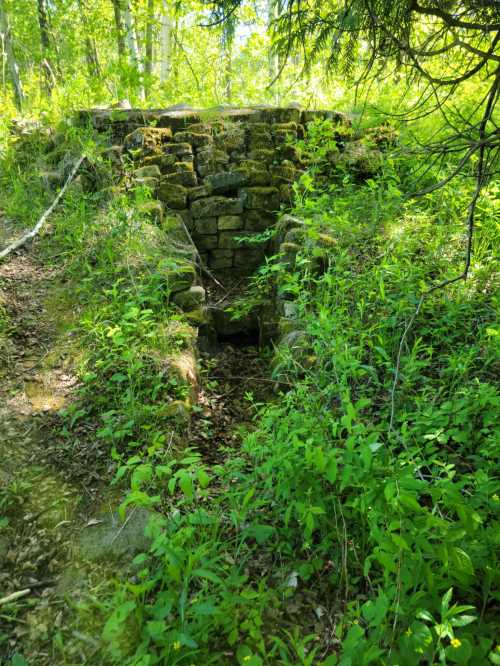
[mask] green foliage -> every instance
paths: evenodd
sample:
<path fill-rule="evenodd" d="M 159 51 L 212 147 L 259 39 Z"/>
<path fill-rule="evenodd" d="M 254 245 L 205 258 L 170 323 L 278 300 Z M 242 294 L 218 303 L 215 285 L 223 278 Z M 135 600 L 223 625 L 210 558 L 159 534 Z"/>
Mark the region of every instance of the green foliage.
<path fill-rule="evenodd" d="M 171 519 L 152 521 L 153 547 L 138 560 L 145 565 L 139 586 L 124 585 L 114 601 L 115 613 L 105 632 L 115 659 L 121 663 L 231 663 L 233 649 L 239 664 L 343 664 L 487 663 L 496 659 L 495 644 L 498 573 L 498 396 L 493 385 L 496 353 L 495 304 L 489 264 L 495 241 L 494 210 L 495 186 L 485 194 L 471 280 L 433 293 L 423 306 L 404 347 L 395 395 L 395 427 L 389 428 L 395 360 L 405 322 L 411 317 L 422 289 L 460 270 L 463 250 L 460 215 L 470 190 L 465 182 L 420 201 L 408 201 L 403 194 L 408 186 L 401 163 L 387 159 L 383 175 L 360 186 L 343 173 L 322 187 L 306 175 L 307 189 L 299 186 L 296 213 L 306 221 L 308 238 L 291 272 L 285 272 L 278 256 L 255 278 L 256 294 L 276 276 L 278 291 L 297 303 L 297 325 L 307 336 L 306 358 L 280 347 L 274 375 L 294 384 L 287 393 L 259 411 L 255 430 L 246 436 L 240 455 L 213 469 L 210 486 L 218 489 L 208 507 L 191 486 L 198 473 L 192 470 L 172 508 Z M 326 615 L 333 623 L 338 649 L 326 648 L 329 629 L 320 622 L 316 632 L 284 628 L 287 604 L 308 588 L 320 618 Z M 326 232 L 338 242 L 319 265 L 317 240 Z M 266 574 L 258 585 L 250 563 L 252 558 Z M 163 494 L 164 484 L 153 482 L 148 495 Z M 132 625 L 136 634 L 133 644 L 123 644 Z M 178 487 L 169 466 L 170 489 Z M 149 466 L 138 474 L 151 481 Z M 277 626 L 272 638 L 266 627 Z"/>

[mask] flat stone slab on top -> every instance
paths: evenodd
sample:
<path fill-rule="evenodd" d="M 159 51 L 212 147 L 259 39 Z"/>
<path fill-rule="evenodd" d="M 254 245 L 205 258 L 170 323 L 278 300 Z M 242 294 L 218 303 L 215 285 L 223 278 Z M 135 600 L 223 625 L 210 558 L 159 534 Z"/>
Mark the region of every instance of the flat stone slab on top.
<path fill-rule="evenodd" d="M 344 113 L 333 110 L 303 110 L 297 106 L 279 107 L 260 105 L 243 107 L 221 106 L 205 109 L 186 107 L 182 105 L 176 105 L 165 109 L 140 109 L 98 108 L 79 110 L 77 117 L 80 123 L 85 123 L 91 122 L 96 129 L 105 129 L 110 126 L 131 125 L 143 126 L 153 124 L 159 127 L 170 127 L 174 131 L 182 129 L 194 123 L 209 122 L 219 119 L 226 119 L 234 121 L 275 123 L 295 122 L 304 124 L 317 118 L 322 119 L 328 118 L 338 123 L 351 124 L 349 117 Z"/>

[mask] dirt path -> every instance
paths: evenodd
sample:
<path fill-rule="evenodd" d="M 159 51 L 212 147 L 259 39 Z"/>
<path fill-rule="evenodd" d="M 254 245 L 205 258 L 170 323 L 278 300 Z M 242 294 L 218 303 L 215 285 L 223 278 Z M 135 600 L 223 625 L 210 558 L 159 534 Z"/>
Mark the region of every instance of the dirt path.
<path fill-rule="evenodd" d="M 106 475 L 99 464 L 101 452 L 91 444 L 86 432 L 78 433 L 70 440 L 65 437 L 59 410 L 74 399 L 78 384 L 74 370 L 77 351 L 72 343 L 67 324 L 73 313 L 66 311 L 56 270 L 46 267 L 37 257 L 36 251 L 32 249 L 14 254 L 0 266 L 0 296 L 3 313 L 3 330 L 0 346 L 0 600 L 0 664 L 10 664 L 14 654 L 22 654 L 29 664 L 41 665 L 86 663 L 100 645 L 72 626 L 73 606 L 103 580 L 103 568 L 99 567 L 98 576 L 87 551 L 87 542 L 95 539 L 95 529 L 110 523 L 112 529 L 116 529 L 113 510 L 103 510 Z M 17 593 L 20 597 L 8 603 L 4 598 Z M 65 648 L 57 649 L 57 639 Z"/>

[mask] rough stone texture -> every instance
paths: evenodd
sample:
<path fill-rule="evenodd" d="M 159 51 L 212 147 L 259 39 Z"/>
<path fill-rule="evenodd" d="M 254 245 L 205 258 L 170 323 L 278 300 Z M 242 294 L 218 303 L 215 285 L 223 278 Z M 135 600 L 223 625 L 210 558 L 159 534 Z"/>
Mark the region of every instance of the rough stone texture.
<path fill-rule="evenodd" d="M 230 215 L 219 216 L 217 223 L 217 226 L 220 231 L 233 230 L 244 229 L 244 224 L 242 216 Z"/>
<path fill-rule="evenodd" d="M 158 198 L 162 201 L 169 207 L 175 209 L 182 209 L 186 207 L 187 203 L 187 189 L 181 185 L 161 181 L 158 191 Z"/>
<path fill-rule="evenodd" d="M 199 199 L 192 203 L 191 210 L 194 218 L 227 215 L 240 214 L 243 210 L 242 200 L 234 198 L 228 198 L 220 196 L 215 196 L 204 199 Z"/>
<path fill-rule="evenodd" d="M 170 226 L 169 237 L 176 247 L 180 245 L 187 249 L 186 236 L 191 235 L 203 262 L 213 269 L 241 273 L 250 272 L 263 260 L 269 244 L 238 243 L 235 238 L 262 232 L 275 225 L 280 210 L 292 203 L 294 194 L 293 185 L 307 166 L 309 156 L 296 140 L 306 137 L 310 123 L 327 118 L 333 121 L 332 136 L 340 150 L 332 152 L 330 163 L 332 171 L 346 169 L 361 178 L 370 176 L 380 168 L 380 147 L 394 141 L 393 132 L 370 130 L 370 144 L 363 142 L 353 130 L 348 116 L 334 111 L 304 111 L 299 108 L 277 108 L 263 105 L 244 108 L 220 107 L 204 111 L 178 104 L 167 109 L 140 110 L 136 109 L 103 109 L 80 112 L 79 121 L 86 123 L 91 122 L 97 130 L 110 132 L 114 146 L 123 145 L 123 157 L 134 162 L 133 182 L 148 185 L 166 210 L 175 211 L 179 215 L 173 223 L 170 212 L 166 222 L 156 208 L 144 213 L 146 218 L 165 229 Z M 291 263 L 294 259 L 293 241 L 282 236 L 275 249 L 282 243 L 282 251 Z M 191 315 L 203 321 L 207 314 L 201 306 Z M 190 250 L 176 250 L 176 256 L 189 256 L 193 245 Z M 334 243 L 324 239 L 320 245 L 333 249 Z M 322 176 L 326 181 L 331 175 L 327 172 Z"/>
<path fill-rule="evenodd" d="M 180 292 L 174 295 L 173 300 L 178 306 L 185 310 L 191 310 L 202 305 L 206 299 L 205 289 L 200 286 L 196 285 L 191 287 L 188 290 Z"/>
<path fill-rule="evenodd" d="M 274 187 L 254 187 L 250 188 L 246 188 L 241 191 L 245 202 L 245 208 L 252 210 L 260 210 L 274 212 L 279 210 L 280 200 L 279 190 Z"/>

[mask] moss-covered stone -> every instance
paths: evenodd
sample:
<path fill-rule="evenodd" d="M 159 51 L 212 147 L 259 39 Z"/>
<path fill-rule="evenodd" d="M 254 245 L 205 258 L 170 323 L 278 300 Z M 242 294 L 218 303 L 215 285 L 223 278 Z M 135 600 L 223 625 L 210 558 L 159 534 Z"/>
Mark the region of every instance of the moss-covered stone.
<path fill-rule="evenodd" d="M 186 207 L 187 203 L 187 191 L 184 186 L 163 181 L 163 178 L 158 189 L 158 198 L 162 201 L 169 207 L 175 209 L 182 209 Z"/>
<path fill-rule="evenodd" d="M 234 172 L 240 174 L 242 179 L 242 185 L 249 186 L 266 186 L 271 184 L 271 175 L 262 165 L 254 166 L 257 162 L 253 161 L 242 161 L 238 166 L 233 169 Z"/>
<path fill-rule="evenodd" d="M 205 218 L 199 218 L 195 220 L 194 224 L 194 228 L 197 234 L 216 234 L 218 229 L 217 221 L 217 217 L 209 217 Z"/>
<path fill-rule="evenodd" d="M 159 179 L 152 177 L 143 177 L 141 178 L 136 178 L 134 182 L 136 186 L 141 186 L 146 187 L 154 193 L 156 193 L 159 183 Z"/>
<path fill-rule="evenodd" d="M 167 155 L 177 155 L 177 161 L 193 161 L 193 152 L 192 147 L 189 143 L 181 142 L 176 143 L 167 143 L 162 145 L 162 152 Z"/>
<path fill-rule="evenodd" d="M 261 148 L 255 149 L 251 149 L 248 153 L 248 158 L 259 162 L 264 165 L 272 164 L 276 159 L 276 153 L 273 148 L 269 148 L 269 143 L 268 146 Z"/>
<path fill-rule="evenodd" d="M 126 136 L 124 140 L 124 149 L 130 152 L 138 151 L 143 155 L 151 154 L 159 151 L 162 145 L 170 140 L 173 134 L 169 128 L 141 127 L 135 130 Z"/>
<path fill-rule="evenodd" d="M 205 307 L 199 307 L 185 313 L 185 318 L 194 326 L 198 327 L 207 324 L 209 320 L 209 310 Z"/>
<path fill-rule="evenodd" d="M 262 231 L 276 224 L 276 217 L 264 211 L 254 210 L 249 210 L 244 213 L 244 229 L 250 231 Z"/>
<path fill-rule="evenodd" d="M 219 216 L 217 223 L 218 231 L 236 230 L 244 228 L 244 224 L 242 216 L 230 215 Z"/>
<path fill-rule="evenodd" d="M 196 245 L 199 250 L 213 250 L 219 247 L 218 235 L 193 234 L 193 239 Z"/>
<path fill-rule="evenodd" d="M 297 140 L 297 132 L 288 130 L 277 130 L 273 133 L 273 137 L 276 144 L 279 145 L 292 142 Z"/>
<path fill-rule="evenodd" d="M 194 218 L 207 217 L 217 217 L 221 215 L 236 215 L 241 213 L 243 209 L 242 201 L 239 199 L 220 196 L 214 196 L 195 201 L 192 203 L 191 210 Z"/>
<path fill-rule="evenodd" d="M 204 181 L 212 191 L 215 194 L 220 194 L 235 191 L 245 183 L 245 176 L 236 170 L 234 171 L 217 173 L 206 176 Z"/>
<path fill-rule="evenodd" d="M 198 183 L 196 175 L 193 170 L 176 170 L 175 172 L 166 175 L 162 177 L 162 183 L 171 183 L 181 185 L 188 188 L 196 187 Z"/>
<path fill-rule="evenodd" d="M 174 303 L 183 309 L 188 311 L 201 306 L 206 301 L 206 294 L 205 290 L 202 286 L 196 285 L 185 291 L 176 293 L 173 298 Z"/>
<path fill-rule="evenodd" d="M 143 166 L 139 168 L 134 170 L 134 178 L 148 178 L 150 177 L 159 179 L 161 177 L 161 173 L 158 165 L 154 164 Z"/>
<path fill-rule="evenodd" d="M 220 233 L 219 238 L 219 248 L 224 249 L 235 249 L 241 246 L 237 239 L 241 237 L 243 233 L 236 231 L 225 231 Z"/>
<path fill-rule="evenodd" d="M 182 131 L 180 132 L 176 132 L 174 136 L 174 141 L 181 143 L 187 143 L 196 148 L 200 148 L 208 145 L 212 143 L 213 141 L 211 134 L 207 134 L 199 133 L 188 131 Z"/>
<path fill-rule="evenodd" d="M 190 401 L 175 400 L 163 406 L 160 411 L 160 415 L 164 418 L 173 419 L 179 423 L 185 423 L 189 421 L 190 417 Z"/>
<path fill-rule="evenodd" d="M 140 214 L 146 218 L 150 222 L 159 226 L 161 226 L 163 219 L 163 207 L 160 201 L 156 200 L 151 200 L 140 203 L 137 207 Z"/>
<path fill-rule="evenodd" d="M 269 169 L 274 184 L 278 186 L 284 183 L 289 183 L 293 182 L 297 177 L 297 170 L 293 167 L 278 165 L 279 166 L 272 165 Z"/>
<path fill-rule="evenodd" d="M 275 187 L 247 187 L 242 190 L 242 195 L 245 202 L 245 208 L 262 210 L 271 212 L 279 210 L 280 200 L 279 190 Z"/>
<path fill-rule="evenodd" d="M 215 134 L 214 138 L 216 146 L 228 151 L 239 151 L 243 149 L 245 144 L 245 133 L 243 128 L 239 125 L 235 124 L 231 125 L 227 124 L 226 126 Z"/>
<path fill-rule="evenodd" d="M 201 185 L 203 186 L 198 186 L 189 190 L 188 195 L 188 199 L 191 201 L 195 201 L 198 199 L 207 197 L 211 195 L 212 193 L 210 189 L 207 185 Z"/>
<path fill-rule="evenodd" d="M 172 294 L 189 289 L 195 280 L 196 274 L 194 265 L 190 262 L 176 262 L 169 258 L 164 258 L 158 264 L 157 269 L 158 273 L 162 276 L 166 289 Z"/>
<path fill-rule="evenodd" d="M 234 264 L 236 268 L 243 269 L 247 269 L 251 270 L 263 262 L 265 254 L 263 250 L 252 248 L 254 249 L 239 249 L 235 251 Z"/>
<path fill-rule="evenodd" d="M 216 250 L 212 250 L 209 254 L 209 265 L 214 269 L 219 269 L 230 268 L 233 266 L 234 252 L 228 249 L 220 249 Z"/>

